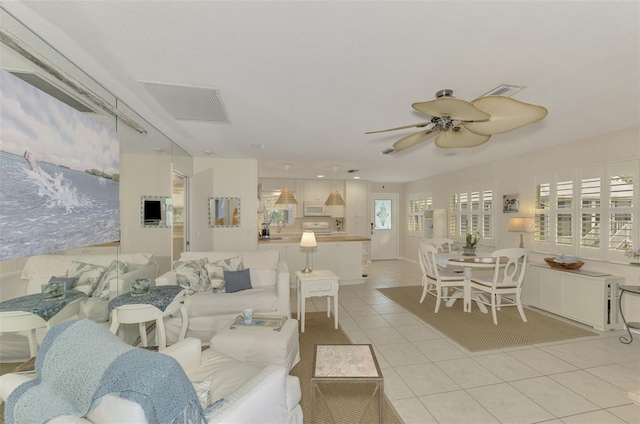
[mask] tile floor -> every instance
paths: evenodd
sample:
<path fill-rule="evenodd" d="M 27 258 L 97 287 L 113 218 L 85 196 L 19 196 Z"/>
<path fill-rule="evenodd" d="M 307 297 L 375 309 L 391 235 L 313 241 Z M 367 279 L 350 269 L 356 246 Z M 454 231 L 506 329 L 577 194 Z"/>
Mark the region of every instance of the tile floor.
<path fill-rule="evenodd" d="M 373 262 L 364 269 L 368 276 L 365 285 L 341 286 L 339 296 L 339 323 L 353 343 L 372 343 L 385 378 L 385 393 L 405 423 L 627 423 L 640 424 L 640 408 L 629 399 L 627 391 L 640 389 L 640 335 L 628 346 L 618 341 L 622 331 L 603 332 L 598 336 L 551 343 L 471 353 L 378 293 L 375 288 L 414 285 L 420 284 L 420 270 L 417 264 L 402 260 Z M 326 311 L 326 300 L 322 298 L 307 299 L 307 311 Z M 295 291 L 292 296 L 292 311 L 296 310 Z"/>

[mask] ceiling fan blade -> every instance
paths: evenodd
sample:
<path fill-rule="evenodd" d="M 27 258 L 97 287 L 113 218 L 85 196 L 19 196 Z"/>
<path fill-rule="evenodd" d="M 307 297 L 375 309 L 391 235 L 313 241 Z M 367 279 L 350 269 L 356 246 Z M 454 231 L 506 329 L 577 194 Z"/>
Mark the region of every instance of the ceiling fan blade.
<path fill-rule="evenodd" d="M 543 119 L 547 116 L 548 112 L 546 108 L 522 102 L 512 98 L 503 96 L 485 96 L 472 101 L 471 103 L 478 108 L 490 114 L 490 118 L 486 121 L 480 122 L 463 122 L 462 125 L 471 132 L 482 135 L 488 135 L 508 132 Z"/>
<path fill-rule="evenodd" d="M 451 97 L 443 97 L 431 101 L 414 103 L 412 107 L 416 110 L 431 116 L 441 117 L 442 116 L 448 116 L 452 119 L 466 121 L 482 121 L 490 119 L 489 113 L 484 112 L 469 102 L 459 99 Z"/>
<path fill-rule="evenodd" d="M 462 127 L 458 127 L 461 128 L 457 131 L 452 130 L 444 132 L 436 138 L 435 143 L 437 147 L 444 148 L 469 148 L 478 146 L 488 141 L 492 137 L 489 135 L 479 135 L 471 132 Z"/>
<path fill-rule="evenodd" d="M 385 132 L 398 130 L 403 129 L 416 127 L 418 128 L 427 127 L 432 122 L 423 122 L 425 123 L 421 123 L 403 126 L 382 130 L 365 132 L 365 134 L 369 134 Z"/>
<path fill-rule="evenodd" d="M 398 151 L 406 149 L 429 139 L 435 136 L 441 132 L 437 130 L 428 129 L 412 134 L 401 139 L 395 142 L 393 146 L 394 151 Z"/>

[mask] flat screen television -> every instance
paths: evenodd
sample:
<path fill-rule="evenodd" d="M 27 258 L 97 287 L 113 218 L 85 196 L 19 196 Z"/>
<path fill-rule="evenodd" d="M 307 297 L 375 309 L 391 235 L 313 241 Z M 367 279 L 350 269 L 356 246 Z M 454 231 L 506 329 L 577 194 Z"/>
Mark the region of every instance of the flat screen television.
<path fill-rule="evenodd" d="M 145 224 L 157 225 L 162 219 L 162 202 L 159 200 L 144 200 L 144 220 Z"/>

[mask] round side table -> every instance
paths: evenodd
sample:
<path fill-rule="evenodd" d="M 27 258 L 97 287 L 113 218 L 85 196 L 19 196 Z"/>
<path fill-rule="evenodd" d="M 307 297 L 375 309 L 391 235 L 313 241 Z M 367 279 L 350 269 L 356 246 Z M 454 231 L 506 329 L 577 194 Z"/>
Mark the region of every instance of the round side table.
<path fill-rule="evenodd" d="M 619 298 L 619 308 L 620 314 L 627 330 L 629 335 L 629 339 L 622 335 L 619 339 L 622 343 L 629 344 L 633 341 L 633 336 L 631 330 L 632 329 L 640 330 L 640 322 L 627 322 L 624 316 L 621 305 L 622 303 L 622 296 L 626 293 L 630 293 L 640 295 L 640 286 L 624 285 L 618 287 L 621 291 Z"/>

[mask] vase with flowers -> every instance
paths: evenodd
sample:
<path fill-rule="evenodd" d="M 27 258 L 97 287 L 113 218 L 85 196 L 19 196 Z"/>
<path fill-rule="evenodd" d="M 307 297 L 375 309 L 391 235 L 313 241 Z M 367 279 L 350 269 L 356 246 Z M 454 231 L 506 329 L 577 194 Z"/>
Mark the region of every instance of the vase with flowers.
<path fill-rule="evenodd" d="M 635 248 L 629 247 L 625 252 L 625 256 L 632 258 L 632 262 L 630 262 L 631 265 L 640 266 L 640 246 L 639 246 Z"/>
<path fill-rule="evenodd" d="M 475 256 L 476 247 L 481 237 L 479 232 L 475 232 L 471 233 L 467 233 L 465 243 L 463 247 L 463 256 Z"/>

